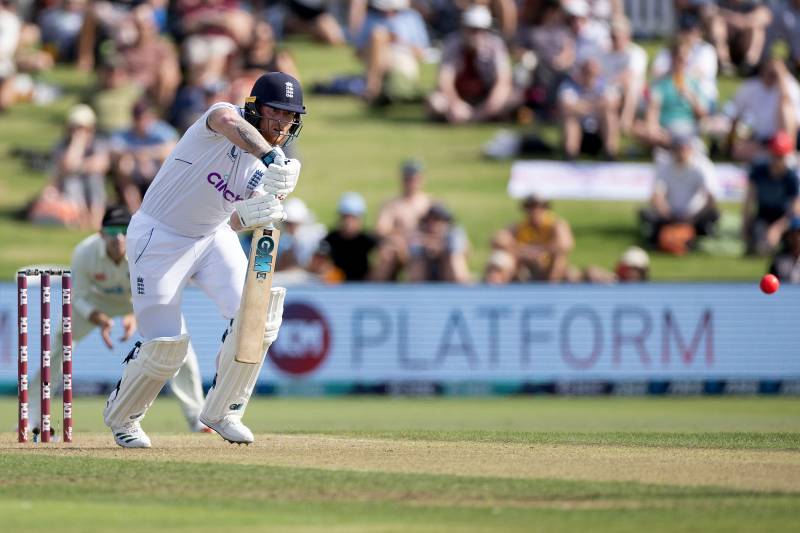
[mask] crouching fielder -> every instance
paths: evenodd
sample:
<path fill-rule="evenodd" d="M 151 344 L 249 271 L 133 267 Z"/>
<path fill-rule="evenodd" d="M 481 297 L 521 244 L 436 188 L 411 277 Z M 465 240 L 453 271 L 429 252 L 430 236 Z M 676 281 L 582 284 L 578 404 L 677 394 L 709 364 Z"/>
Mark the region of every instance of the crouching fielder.
<path fill-rule="evenodd" d="M 121 380 L 107 401 L 104 418 L 120 447 L 149 447 L 151 442 L 139 424 L 165 382 L 177 372 L 186 358 L 190 339 L 181 319 L 181 297 L 190 279 L 212 299 L 223 317 L 231 321 L 217 357 L 217 374 L 199 419 L 231 443 L 253 443 L 253 433 L 240 421 L 263 363 L 255 365 L 235 362 L 237 319 L 248 264 L 235 232 L 282 221 L 285 217 L 281 200 L 295 189 L 301 166 L 296 159 L 286 159 L 281 149 L 298 135 L 305 110 L 300 83 L 286 73 L 266 73 L 257 80 L 243 109 L 228 103 L 216 103 L 187 130 L 158 172 L 128 230 L 128 251 L 133 307 L 144 342 L 132 351 Z M 276 286 L 271 292 L 263 348 L 264 354 L 277 336 L 281 321 L 285 290 Z"/>

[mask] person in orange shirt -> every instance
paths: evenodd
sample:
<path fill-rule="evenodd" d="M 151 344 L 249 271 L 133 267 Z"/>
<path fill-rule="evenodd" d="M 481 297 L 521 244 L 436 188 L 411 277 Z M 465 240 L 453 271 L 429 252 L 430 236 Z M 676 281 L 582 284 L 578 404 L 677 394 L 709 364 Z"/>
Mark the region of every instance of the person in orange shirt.
<path fill-rule="evenodd" d="M 498 232 L 492 242 L 493 248 L 509 252 L 516 258 L 518 266 L 516 276 L 517 281 L 545 281 L 557 284 L 565 279 L 568 265 L 568 256 L 574 246 L 574 237 L 567 221 L 557 216 L 551 209 L 549 202 L 535 195 L 523 199 L 522 206 L 525 215 L 522 221 Z"/>

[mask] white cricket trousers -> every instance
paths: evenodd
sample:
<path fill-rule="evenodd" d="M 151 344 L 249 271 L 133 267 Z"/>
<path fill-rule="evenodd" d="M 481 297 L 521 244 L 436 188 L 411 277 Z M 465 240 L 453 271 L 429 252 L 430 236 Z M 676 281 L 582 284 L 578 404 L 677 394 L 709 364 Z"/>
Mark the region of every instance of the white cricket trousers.
<path fill-rule="evenodd" d="M 128 230 L 128 254 L 134 311 L 140 332 L 146 341 L 158 337 L 173 337 L 187 332 L 181 314 L 182 292 L 190 280 L 199 287 L 216 305 L 222 317 L 228 320 L 235 317 L 240 304 L 247 267 L 247 259 L 236 234 L 227 224 L 221 225 L 215 232 L 203 237 L 189 237 L 176 233 L 140 210 L 133 217 Z M 220 322 L 220 336 L 228 324 Z"/>

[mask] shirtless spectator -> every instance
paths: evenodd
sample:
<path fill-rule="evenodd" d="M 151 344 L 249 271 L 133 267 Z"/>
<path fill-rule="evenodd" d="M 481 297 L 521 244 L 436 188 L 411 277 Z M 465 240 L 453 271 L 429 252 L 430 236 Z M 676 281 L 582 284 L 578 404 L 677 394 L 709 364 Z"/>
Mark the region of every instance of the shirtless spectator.
<path fill-rule="evenodd" d="M 526 198 L 521 204 L 525 214 L 522 221 L 498 232 L 493 238 L 492 245 L 494 249 L 503 250 L 513 255 L 517 262 L 518 267 L 515 279 L 522 282 L 533 281 L 547 281 L 555 284 L 564 281 L 567 274 L 568 256 L 574 246 L 574 239 L 568 222 L 560 218 L 552 211 L 548 202 L 537 196 L 533 195 Z"/>
<path fill-rule="evenodd" d="M 434 203 L 422 218 L 416 231 L 410 235 L 408 253 L 409 257 L 408 282 L 435 282 L 466 283 L 471 280 L 467 259 L 469 244 L 464 230 L 455 224 L 452 214 L 442 204 Z"/>
<path fill-rule="evenodd" d="M 143 4 L 136 7 L 132 13 L 132 18 L 136 31 L 136 38 L 131 43 L 120 48 L 120 53 L 124 61 L 130 80 L 140 86 L 160 109 L 167 109 L 172 102 L 181 77 L 177 53 L 171 43 L 159 34 L 154 11 L 150 5 Z"/>
<path fill-rule="evenodd" d="M 164 161 L 175 145 L 178 139 L 177 132 L 168 124 L 158 119 L 150 103 L 145 100 L 139 100 L 132 110 L 133 124 L 130 129 L 120 132 L 112 136 L 111 143 L 114 160 L 114 170 L 117 190 L 129 211 L 134 212 L 138 209 L 146 191 Z"/>
<path fill-rule="evenodd" d="M 407 264 L 408 237 L 418 226 L 421 219 L 430 208 L 432 202 L 428 194 L 422 190 L 424 181 L 421 164 L 417 161 L 409 160 L 402 165 L 402 192 L 400 196 L 387 202 L 380 211 L 375 228 L 376 234 L 382 239 L 378 254 L 378 260 L 373 273 L 373 279 L 380 281 L 387 281 L 396 279 L 400 272 Z"/>
<path fill-rule="evenodd" d="M 443 56 L 438 75 L 438 89 L 428 99 L 429 112 L 434 118 L 443 119 L 451 123 L 480 122 L 499 119 L 510 111 L 513 86 L 509 53 L 502 39 L 491 31 L 492 19 L 489 9 L 482 5 L 474 5 L 463 12 L 461 32 L 450 37 L 444 44 Z"/>
<path fill-rule="evenodd" d="M 770 58 L 761 65 L 758 76 L 744 81 L 738 89 L 733 99 L 725 108 L 725 112 L 732 120 L 729 132 L 728 146 L 732 157 L 739 161 L 751 161 L 762 152 L 764 145 L 780 131 L 784 131 L 792 138 L 797 138 L 800 122 L 800 86 L 788 71 L 782 60 L 777 58 Z"/>

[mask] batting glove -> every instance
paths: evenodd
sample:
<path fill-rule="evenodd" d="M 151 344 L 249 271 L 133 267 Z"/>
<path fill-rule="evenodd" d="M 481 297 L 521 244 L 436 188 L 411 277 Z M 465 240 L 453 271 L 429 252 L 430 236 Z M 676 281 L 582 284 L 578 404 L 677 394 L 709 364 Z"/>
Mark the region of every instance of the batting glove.
<path fill-rule="evenodd" d="M 269 226 L 284 220 L 286 215 L 282 203 L 278 199 L 271 195 L 259 195 L 248 199 L 236 202 L 234 206 L 238 215 L 243 229 L 251 229 L 262 226 Z"/>

